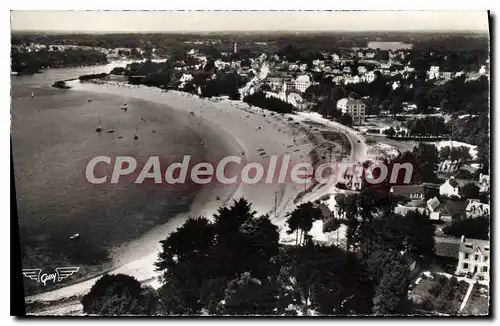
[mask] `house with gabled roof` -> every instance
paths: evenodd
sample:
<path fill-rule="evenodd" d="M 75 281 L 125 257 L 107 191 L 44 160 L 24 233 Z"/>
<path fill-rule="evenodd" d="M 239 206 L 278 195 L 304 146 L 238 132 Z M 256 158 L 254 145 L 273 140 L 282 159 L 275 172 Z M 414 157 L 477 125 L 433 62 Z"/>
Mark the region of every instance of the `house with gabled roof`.
<path fill-rule="evenodd" d="M 479 179 L 480 192 L 486 193 L 484 192 L 489 192 L 490 184 L 490 179 L 489 175 L 483 174 L 481 172 Z"/>
<path fill-rule="evenodd" d="M 433 197 L 427 201 L 427 208 L 429 211 L 430 212 L 435 212 L 439 206 L 440 204 L 440 202 L 437 197 Z"/>
<path fill-rule="evenodd" d="M 459 185 L 458 183 L 453 176 L 447 180 L 440 186 L 439 191 L 440 196 L 455 197 L 460 197 L 459 192 Z"/>
<path fill-rule="evenodd" d="M 470 239 L 466 239 L 463 235 L 460 240 L 459 259 L 455 274 L 460 275 L 468 275 L 473 277 L 477 277 L 481 279 L 489 279 L 490 255 L 490 243 L 488 240 Z"/>
<path fill-rule="evenodd" d="M 474 218 L 482 216 L 485 216 L 490 214 L 490 205 L 485 203 L 481 203 L 478 199 L 469 199 L 467 202 L 467 206 L 465 212 L 465 214 L 467 218 Z"/>

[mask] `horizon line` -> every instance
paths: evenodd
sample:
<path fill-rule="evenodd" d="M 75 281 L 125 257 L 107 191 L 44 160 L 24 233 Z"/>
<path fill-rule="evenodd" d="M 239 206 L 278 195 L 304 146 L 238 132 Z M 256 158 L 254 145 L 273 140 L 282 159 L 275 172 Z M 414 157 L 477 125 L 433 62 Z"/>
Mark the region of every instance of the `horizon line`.
<path fill-rule="evenodd" d="M 421 29 L 409 30 L 347 30 L 342 29 L 334 30 L 215 30 L 211 31 L 191 30 L 171 30 L 161 31 L 157 30 L 145 31 L 141 31 L 125 30 L 121 31 L 117 30 L 113 31 L 91 30 L 86 31 L 82 30 L 31 30 L 27 29 L 19 30 L 15 30 L 11 29 L 11 33 L 18 32 L 32 32 L 43 33 L 45 32 L 67 34 L 126 34 L 130 33 L 139 34 L 189 34 L 193 33 L 200 34 L 208 34 L 215 33 L 219 34 L 224 33 L 260 33 L 264 34 L 277 33 L 352 33 L 412 33 L 416 34 L 431 33 L 460 33 L 489 34 L 490 30 L 477 29 L 467 30 L 455 30 L 437 29 L 419 30 Z"/>

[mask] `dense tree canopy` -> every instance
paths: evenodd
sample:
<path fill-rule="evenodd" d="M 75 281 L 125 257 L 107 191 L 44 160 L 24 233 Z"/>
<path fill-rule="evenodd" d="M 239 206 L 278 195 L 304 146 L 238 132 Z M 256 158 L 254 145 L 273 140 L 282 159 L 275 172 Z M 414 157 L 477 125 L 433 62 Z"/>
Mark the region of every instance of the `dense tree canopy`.
<path fill-rule="evenodd" d="M 489 216 L 480 217 L 453 221 L 451 225 L 446 226 L 443 230 L 444 233 L 455 237 L 459 238 L 463 235 L 467 238 L 476 239 L 489 240 L 490 225 Z"/>
<path fill-rule="evenodd" d="M 251 105 L 255 106 L 275 112 L 280 113 L 294 113 L 294 106 L 279 99 L 272 97 L 268 97 L 262 92 L 257 92 L 250 95 L 244 96 L 243 101 Z"/>
<path fill-rule="evenodd" d="M 59 51 L 50 51 L 47 49 L 42 49 L 38 51 L 27 52 L 25 51 L 19 51 L 15 48 L 11 48 L 11 70 L 23 74 L 32 74 L 44 68 L 72 67 L 76 66 L 104 64 L 108 62 L 105 54 L 99 51 L 94 50 L 72 49 L 67 49 Z"/>
<path fill-rule="evenodd" d="M 415 162 L 414 171 L 420 175 L 423 182 L 436 182 L 436 176 L 435 172 L 438 168 L 439 158 L 437 148 L 433 144 L 419 143 L 418 146 L 415 146 L 411 154 L 413 155 Z"/>
<path fill-rule="evenodd" d="M 139 282 L 134 278 L 130 276 L 122 274 L 105 275 L 98 279 L 91 289 L 89 293 L 82 297 L 83 312 L 91 314 L 106 315 L 150 315 L 156 313 L 156 305 L 157 301 L 153 289 L 143 288 Z"/>

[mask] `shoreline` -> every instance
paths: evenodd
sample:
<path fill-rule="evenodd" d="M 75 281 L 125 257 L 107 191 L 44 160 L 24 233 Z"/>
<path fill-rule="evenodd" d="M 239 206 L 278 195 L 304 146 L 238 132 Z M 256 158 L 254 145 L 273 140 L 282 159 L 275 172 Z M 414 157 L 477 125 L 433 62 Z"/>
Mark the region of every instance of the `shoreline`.
<path fill-rule="evenodd" d="M 235 156 L 241 156 L 244 150 L 243 161 L 254 161 L 262 159 L 260 149 L 271 155 L 289 154 L 294 160 L 307 160 L 317 150 L 310 134 L 301 130 L 295 124 L 305 121 L 298 116 L 274 114 L 266 110 L 250 106 L 242 101 L 204 99 L 187 93 L 176 91 L 165 92 L 156 88 L 126 84 L 114 84 L 107 83 L 97 84 L 90 82 L 81 83 L 77 80 L 70 83 L 73 91 L 85 91 L 117 95 L 165 104 L 165 109 L 172 109 L 177 111 L 194 112 L 194 118 L 203 120 L 203 124 L 209 125 L 219 135 L 229 136 L 237 145 L 232 148 Z M 115 261 L 114 267 L 107 271 L 103 271 L 99 276 L 50 291 L 24 298 L 27 302 L 38 301 L 53 301 L 84 294 L 103 273 L 123 273 L 135 277 L 141 282 L 156 287 L 160 287 L 153 264 L 161 247 L 159 240 L 165 239 L 170 232 L 175 231 L 190 216 L 204 216 L 210 219 L 219 207 L 230 203 L 232 199 L 245 198 L 252 204 L 252 208 L 260 215 L 268 214 L 272 222 L 277 225 L 281 235 L 284 230 L 285 215 L 296 207 L 298 195 L 306 188 L 289 183 L 287 184 L 268 184 L 262 189 L 256 189 L 256 186 L 239 184 L 220 200 L 214 200 L 216 190 L 212 192 L 203 190 L 196 195 L 189 212 L 175 216 L 165 224 L 154 227 L 154 229 L 124 246 L 124 257 Z M 303 200 L 319 199 L 332 185 L 316 190 L 313 184 L 309 186 Z M 277 201 L 276 212 L 273 206 Z M 119 261 L 128 261 L 122 265 Z M 207 200 L 207 195 L 213 198 Z M 289 121 L 290 116 L 294 121 Z"/>

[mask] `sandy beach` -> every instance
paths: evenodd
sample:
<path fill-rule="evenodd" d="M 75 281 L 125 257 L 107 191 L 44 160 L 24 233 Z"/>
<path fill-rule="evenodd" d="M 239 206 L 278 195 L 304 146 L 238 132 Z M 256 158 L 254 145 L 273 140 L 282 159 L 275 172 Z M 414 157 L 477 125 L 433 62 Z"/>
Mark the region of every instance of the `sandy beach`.
<path fill-rule="evenodd" d="M 165 92 L 159 89 L 125 84 L 100 84 L 75 82 L 70 82 L 73 91 L 95 92 L 119 95 L 165 104 L 165 110 L 178 110 L 192 112 L 193 123 L 200 123 L 218 130 L 217 137 L 230 137 L 234 142 L 231 150 L 235 156 L 243 156 L 243 161 L 250 162 L 261 161 L 270 155 L 290 155 L 293 161 L 310 160 L 318 145 L 312 132 L 307 131 L 313 128 L 305 122 L 319 122 L 316 116 L 278 115 L 256 107 L 252 107 L 241 101 L 203 99 L 193 95 L 176 91 Z M 252 202 L 252 207 L 259 214 L 269 214 L 271 219 L 280 229 L 280 234 L 284 234 L 285 228 L 286 213 L 291 211 L 302 201 L 315 200 L 325 195 L 334 192 L 332 184 L 326 184 L 307 193 L 299 202 L 296 197 L 307 188 L 290 182 L 282 184 L 277 183 L 252 185 L 242 184 L 227 188 L 217 189 L 213 192 L 200 192 L 193 204 L 189 213 L 177 216 L 165 224 L 157 227 L 137 240 L 130 243 L 115 258 L 115 267 L 110 273 L 123 273 L 133 276 L 143 283 L 156 287 L 160 286 L 153 264 L 160 248 L 159 241 L 183 224 L 189 216 L 201 216 L 210 217 L 221 205 L 230 203 L 231 199 L 243 197 Z M 39 301 L 52 302 L 59 300 L 70 306 L 63 311 L 77 311 L 79 302 L 74 300 L 75 296 L 80 296 L 90 289 L 97 278 L 92 279 L 47 292 L 25 298 L 27 302 Z M 337 124 L 325 124 L 324 128 L 346 134 L 351 144 L 351 159 L 359 159 L 367 148 L 355 148 L 359 137 L 353 130 Z"/>

